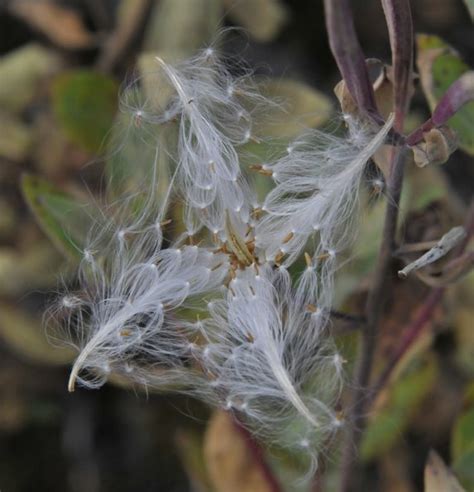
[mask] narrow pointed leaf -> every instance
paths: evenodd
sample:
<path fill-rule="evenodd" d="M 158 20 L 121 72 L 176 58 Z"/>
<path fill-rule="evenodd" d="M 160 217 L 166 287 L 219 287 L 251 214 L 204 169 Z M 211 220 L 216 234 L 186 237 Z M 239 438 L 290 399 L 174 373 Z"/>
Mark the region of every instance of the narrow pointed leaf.
<path fill-rule="evenodd" d="M 84 70 L 78 70 L 61 74 L 54 82 L 52 88 L 54 113 L 62 129 L 70 140 L 87 151 L 96 153 L 102 148 L 106 136 L 112 126 L 117 107 L 118 85 L 114 79 L 96 72 Z"/>
<path fill-rule="evenodd" d="M 43 230 L 57 247 L 67 256 L 73 258 L 79 258 L 91 226 L 94 222 L 93 218 L 93 207 L 58 189 L 41 178 L 30 175 L 24 175 L 22 181 L 22 191 L 27 202 Z"/>
<path fill-rule="evenodd" d="M 474 138 L 472 130 L 474 123 L 474 101 L 472 101 L 473 89 L 473 77 L 469 67 L 452 48 L 439 37 L 430 35 L 418 34 L 417 39 L 417 64 L 423 90 L 434 116 L 407 138 L 410 145 L 419 141 L 423 138 L 423 132 L 428 131 L 435 126 L 439 126 L 445 123 L 457 133 L 459 140 L 459 147 L 469 154 L 474 156 Z"/>

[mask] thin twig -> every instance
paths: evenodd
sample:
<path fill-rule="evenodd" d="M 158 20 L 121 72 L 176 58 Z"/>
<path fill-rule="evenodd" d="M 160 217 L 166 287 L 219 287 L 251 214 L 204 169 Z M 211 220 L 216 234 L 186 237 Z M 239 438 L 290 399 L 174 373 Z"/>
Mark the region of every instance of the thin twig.
<path fill-rule="evenodd" d="M 432 318 L 434 313 L 442 298 L 445 290 L 444 288 L 435 288 L 430 293 L 419 310 L 414 320 L 404 331 L 402 339 L 399 345 L 384 369 L 382 373 L 374 384 L 369 394 L 366 405 L 370 405 L 376 398 L 379 393 L 387 384 L 397 364 L 419 338 L 424 329 Z"/>
<path fill-rule="evenodd" d="M 368 400 L 368 389 L 376 346 L 376 335 L 391 285 L 393 276 L 392 265 L 398 221 L 399 206 L 406 158 L 408 154 L 408 147 L 404 144 L 393 148 L 387 190 L 389 199 L 387 203 L 382 240 L 375 270 L 374 280 L 368 296 L 366 308 L 367 323 L 361 335 L 358 364 L 356 368 L 348 437 L 343 456 L 340 492 L 348 492 L 356 479 L 356 455 L 362 434 L 366 425 L 366 411 Z M 412 78 L 413 41 L 412 22 L 409 0 L 382 0 L 385 15 L 389 31 L 394 71 L 394 89 L 395 131 L 403 133 L 404 120 L 411 98 L 409 86 Z"/>
<path fill-rule="evenodd" d="M 388 185 L 388 199 L 382 241 L 377 262 L 373 284 L 368 297 L 366 309 L 367 317 L 367 323 L 361 335 L 359 359 L 356 372 L 348 438 L 344 452 L 342 468 L 341 492 L 348 492 L 355 478 L 354 473 L 356 458 L 355 454 L 366 423 L 365 411 L 368 398 L 367 392 L 375 351 L 377 330 L 384 308 L 391 282 L 392 274 L 391 269 L 398 219 L 399 204 L 403 179 L 405 163 L 408 151 L 407 147 L 397 148 Z"/>
<path fill-rule="evenodd" d="M 395 257 L 400 257 L 412 253 L 416 253 L 422 251 L 426 251 L 430 249 L 436 245 L 438 241 L 432 240 L 434 241 L 427 241 L 416 243 L 407 243 L 400 246 L 394 253 Z"/>
<path fill-rule="evenodd" d="M 385 387 L 389 380 L 394 369 L 400 360 L 422 333 L 424 328 L 432 317 L 446 289 L 442 287 L 432 289 L 419 310 L 415 318 L 404 332 L 402 339 L 397 349 L 381 374 L 373 386 L 370 394 L 368 403 L 372 403 L 376 398 L 380 391 Z M 456 257 L 449 262 L 447 266 L 455 265 L 464 254 L 471 238 L 474 233 L 474 200 L 468 210 L 464 227 L 466 234 L 456 252 Z"/>
<path fill-rule="evenodd" d="M 145 25 L 150 16 L 149 14 L 153 4 L 153 0 L 137 0 L 126 21 L 120 23 L 106 42 L 102 51 L 96 63 L 97 69 L 106 72 L 111 72 L 127 53 L 130 47 L 143 33 Z"/>
<path fill-rule="evenodd" d="M 358 326 L 365 324 L 367 320 L 365 316 L 361 315 L 357 315 L 346 313 L 339 311 L 335 310 L 331 310 L 330 315 L 332 319 L 338 320 L 345 321 L 354 325 L 360 325 Z"/>
<path fill-rule="evenodd" d="M 397 218 L 396 208 L 394 209 L 395 201 L 388 202 L 384 233 L 374 285 L 369 297 L 367 305 L 368 320 L 367 329 L 362 332 L 361 349 L 361 354 L 355 389 L 354 404 L 352 411 L 351 431 L 349 444 L 346 448 L 343 460 L 343 476 L 341 484 L 341 492 L 347 492 L 355 479 L 355 460 L 354 451 L 357 447 L 366 423 L 366 410 L 378 393 L 386 384 L 398 362 L 418 338 L 431 318 L 445 291 L 444 287 L 433 289 L 426 299 L 413 322 L 408 327 L 403 337 L 402 342 L 380 377 L 374 385 L 372 390 L 368 390 L 368 386 L 375 348 L 376 334 L 377 327 L 382 313 L 387 294 L 387 284 L 390 277 L 391 252 L 393 249 Z M 457 256 L 450 263 L 456 262 L 457 258 L 463 255 L 474 233 L 474 200 L 468 211 L 465 224 L 466 236 L 456 251 Z M 395 197 L 398 203 L 403 174 L 403 165 L 407 148 L 402 148 L 400 152 L 394 171 L 392 188 L 396 193 L 398 184 L 398 193 Z"/>

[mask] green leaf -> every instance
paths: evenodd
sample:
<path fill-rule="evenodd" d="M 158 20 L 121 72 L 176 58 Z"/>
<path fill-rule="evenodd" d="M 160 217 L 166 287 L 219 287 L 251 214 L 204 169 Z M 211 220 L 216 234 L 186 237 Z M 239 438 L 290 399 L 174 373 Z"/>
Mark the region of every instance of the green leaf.
<path fill-rule="evenodd" d="M 156 7 L 145 36 L 145 48 L 149 50 L 171 53 L 179 53 L 186 56 L 214 40 L 216 33 L 220 26 L 222 18 L 222 11 L 221 0 L 161 0 Z"/>
<path fill-rule="evenodd" d="M 454 49 L 437 36 L 418 34 L 417 39 L 417 49 L 418 53 L 417 62 L 422 88 L 432 111 L 450 85 L 458 79 L 464 73 L 471 69 L 460 57 Z M 471 155 L 474 155 L 474 134 L 472 130 L 474 126 L 474 101 L 467 104 L 454 115 L 448 122 L 448 126 L 457 132 L 460 148 Z"/>
<path fill-rule="evenodd" d="M 86 70 L 77 70 L 64 73 L 55 79 L 52 90 L 54 112 L 59 123 L 69 139 L 87 151 L 95 153 L 99 151 L 103 145 L 106 136 L 112 126 L 117 107 L 118 85 L 114 79 L 102 74 Z"/>
<path fill-rule="evenodd" d="M 453 462 L 452 467 L 460 481 L 463 486 L 468 490 L 474 490 L 474 448 L 472 448 L 467 451 L 455 461 Z"/>
<path fill-rule="evenodd" d="M 387 451 L 395 444 L 409 424 L 412 417 L 436 381 L 437 366 L 434 360 L 430 358 L 424 363 L 418 363 L 394 383 L 392 387 L 387 389 L 389 392 L 388 397 L 384 406 L 369 425 L 363 437 L 361 449 L 362 460 L 369 461 Z"/>
<path fill-rule="evenodd" d="M 463 454 L 472 449 L 474 450 L 474 407 L 473 407 L 461 415 L 457 420 L 454 427 L 451 442 L 451 451 L 453 460 L 460 458 Z"/>
<path fill-rule="evenodd" d="M 472 20 L 473 19 L 474 21 L 474 0 L 464 0 L 464 2 L 470 14 Z"/>
<path fill-rule="evenodd" d="M 314 88 L 303 82 L 289 79 L 271 79 L 264 82 L 260 83 L 260 88 L 263 94 L 282 104 L 284 111 L 280 112 L 263 124 L 257 122 L 256 127 L 256 134 L 275 137 L 294 137 L 301 133 L 308 127 L 317 128 L 327 123 L 333 111 L 332 103 L 328 97 Z"/>
<path fill-rule="evenodd" d="M 247 30 L 253 38 L 260 42 L 265 42 L 270 41 L 276 37 L 288 19 L 288 12 L 282 0 L 240 0 L 236 2 L 235 0 L 223 0 L 230 19 Z"/>
<path fill-rule="evenodd" d="M 85 245 L 86 239 L 94 220 L 94 207 L 73 197 L 58 189 L 41 178 L 30 175 L 24 175 L 22 179 L 22 191 L 27 202 L 36 217 L 39 224 L 59 250 L 71 258 L 79 258 Z"/>
<path fill-rule="evenodd" d="M 176 436 L 175 443 L 184 468 L 195 490 L 206 491 L 212 490 L 203 453 L 203 436 L 194 430 L 188 429 L 179 429 Z"/>
<path fill-rule="evenodd" d="M 474 489 L 474 406 L 471 406 L 459 416 L 454 425 L 451 437 L 451 447 L 452 465 L 461 482 L 466 488 L 470 490 Z M 467 398 L 472 390 L 472 388 L 468 387 Z"/>

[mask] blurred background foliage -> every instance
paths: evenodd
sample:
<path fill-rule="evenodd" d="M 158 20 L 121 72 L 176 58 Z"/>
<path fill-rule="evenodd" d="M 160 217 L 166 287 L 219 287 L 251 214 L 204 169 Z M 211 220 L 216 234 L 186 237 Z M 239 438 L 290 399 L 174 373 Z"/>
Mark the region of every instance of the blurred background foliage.
<path fill-rule="evenodd" d="M 249 453 L 244 439 L 225 413 L 214 412 L 185 397 L 146 394 L 117 381 L 98 391 L 66 392 L 67 373 L 74 354 L 49 337 L 41 318 L 60 278 L 71 283 L 78 253 L 92 218 L 88 205 L 104 193 L 104 182 L 110 183 L 107 193 L 120 194 L 110 175 L 134 180 L 146 161 L 146 150 L 136 141 L 117 159 L 103 157 L 107 139 L 114 143 L 120 83 L 142 76 L 141 91 L 156 98 L 156 88 L 147 84 L 146 74 L 153 69 L 153 56 L 177 61 L 213 39 L 221 27 L 239 26 L 225 35 L 225 52 L 241 55 L 262 79 L 263 90 L 285 102 L 288 117 L 261 131 L 276 137 L 272 149 L 257 145 L 252 151 L 263 157 L 283 144 L 281 135 L 297 135 L 303 125 L 325 127 L 339 110 L 332 90 L 339 78 L 327 44 L 321 0 L 2 0 L 0 8 L 0 490 L 10 492 L 188 491 L 258 492 L 271 490 Z M 362 457 L 370 472 L 365 490 L 391 492 L 462 490 L 474 489 L 474 280 L 472 274 L 450 288 L 422 335 L 397 365 L 390 380 L 376 396 L 373 415 L 363 441 Z M 468 104 L 449 124 L 458 133 L 460 148 L 443 167 L 409 168 L 402 209 L 404 242 L 434 241 L 463 220 L 472 194 L 474 177 L 474 103 Z M 474 64 L 473 2 L 469 0 L 412 0 L 417 39 L 417 85 L 410 121 L 411 128 L 423 121 L 449 84 Z M 382 191 L 368 189 L 359 237 L 337 282 L 337 301 L 344 310 L 361 313 L 379 242 L 383 213 Z M 380 373 L 386 360 L 395 352 L 404 329 L 412 322 L 428 291 L 425 281 L 397 281 L 383 324 L 376 370 Z M 366 55 L 386 61 L 391 58 L 380 0 L 353 0 L 356 24 Z M 306 489 L 293 480 L 298 470 L 297 457 L 271 455 L 268 459 L 287 490 Z M 324 486 L 314 484 L 314 490 L 332 491 L 336 482 L 338 454 L 332 451 L 324 462 Z M 338 337 L 349 361 L 353 360 L 355 334 Z M 382 86 L 379 100 L 391 96 Z M 261 178 L 262 191 L 269 184 Z M 449 463 L 457 478 L 443 464 Z"/>

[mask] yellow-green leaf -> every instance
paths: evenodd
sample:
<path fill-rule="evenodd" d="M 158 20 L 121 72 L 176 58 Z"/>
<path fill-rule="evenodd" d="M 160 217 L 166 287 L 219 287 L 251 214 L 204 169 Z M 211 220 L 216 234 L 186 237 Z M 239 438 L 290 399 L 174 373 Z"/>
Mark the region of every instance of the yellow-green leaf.
<path fill-rule="evenodd" d="M 416 360 L 415 366 L 410 369 L 395 382 L 392 387 L 387 389 L 389 394 L 383 407 L 369 424 L 363 437 L 361 449 L 361 454 L 364 461 L 369 461 L 390 449 L 402 435 L 417 409 L 431 389 L 436 380 L 437 367 L 434 359 L 429 358 L 425 363 Z"/>
<path fill-rule="evenodd" d="M 471 406 L 459 416 L 454 425 L 451 437 L 451 448 L 452 466 L 463 485 L 470 490 L 474 489 L 474 406 L 471 401 Z M 473 389 L 469 386 L 465 399 L 469 402 L 470 393 Z"/>
<path fill-rule="evenodd" d="M 454 82 L 464 73 L 471 68 L 464 62 L 456 51 L 439 37 L 432 35 L 418 34 L 417 39 L 417 64 L 424 93 L 431 109 L 433 110 L 450 85 Z M 468 103 L 455 114 L 448 122 L 448 126 L 455 130 L 458 136 L 460 147 L 469 154 L 474 155 L 474 101 Z"/>
<path fill-rule="evenodd" d="M 52 241 L 63 253 L 72 258 L 80 257 L 93 222 L 93 215 L 94 208 L 85 201 L 81 202 L 76 198 L 55 187 L 46 181 L 38 177 L 30 175 L 24 175 L 22 181 L 22 191 L 27 202 L 34 214 L 39 224 Z"/>
<path fill-rule="evenodd" d="M 49 341 L 46 333 L 46 329 L 42 324 L 41 319 L 28 316 L 18 309 L 10 306 L 5 303 L 0 303 L 0 336 L 8 347 L 21 356 L 37 363 L 56 365 L 68 364 L 73 360 L 74 354 L 72 350 L 55 346 Z"/>
<path fill-rule="evenodd" d="M 314 88 L 303 82 L 289 79 L 271 79 L 260 84 L 263 94 L 282 104 L 283 111 L 275 115 L 275 118 L 270 118 L 263 124 L 257 123 L 257 131 L 258 135 L 262 135 L 276 137 L 292 137 L 296 136 L 309 127 L 314 128 L 324 125 L 329 119 L 332 113 L 333 109 L 332 103 L 328 97 Z"/>
<path fill-rule="evenodd" d="M 181 460 L 191 482 L 194 490 L 201 492 L 214 490 L 212 489 L 203 454 L 203 436 L 195 431 L 188 429 L 180 429 L 177 433 L 175 441 Z"/>
<path fill-rule="evenodd" d="M 54 113 L 61 127 L 70 140 L 89 152 L 97 153 L 103 147 L 105 138 L 113 123 L 117 107 L 118 85 L 115 80 L 105 75 L 96 72 L 85 70 L 77 70 L 64 73 L 57 77 L 53 84 L 52 91 Z"/>
<path fill-rule="evenodd" d="M 25 251 L 25 247 L 4 247 L 0 248 L 0 295 L 11 297 L 19 296 L 36 289 L 53 289 L 57 284 L 57 276 L 60 271 L 63 278 L 69 273 L 64 270 L 64 260 L 55 250 L 47 239 L 33 242 Z"/>
<path fill-rule="evenodd" d="M 270 41 L 276 37 L 288 19 L 288 12 L 282 0 L 224 0 L 224 4 L 228 15 L 231 20 L 246 29 L 252 37 L 261 42 L 265 42 Z"/>
<path fill-rule="evenodd" d="M 34 97 L 40 86 L 40 81 L 57 70 L 60 65 L 59 58 L 55 53 L 48 49 L 37 44 L 32 43 L 12 51 L 6 55 L 0 57 L 0 107 L 8 111 L 17 112 L 21 111 Z"/>
<path fill-rule="evenodd" d="M 474 20 L 474 0 L 464 0 L 465 5 L 469 12 L 472 19 Z"/>
<path fill-rule="evenodd" d="M 161 52 L 180 53 L 186 56 L 213 40 L 222 20 L 222 8 L 220 0 L 161 0 L 156 6 L 146 34 L 145 45 L 146 49 Z"/>

